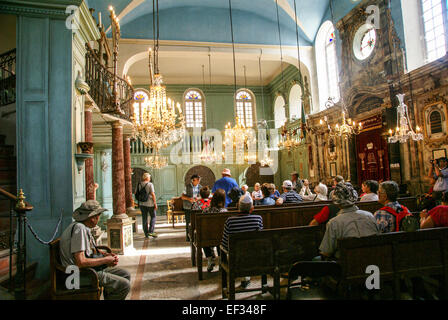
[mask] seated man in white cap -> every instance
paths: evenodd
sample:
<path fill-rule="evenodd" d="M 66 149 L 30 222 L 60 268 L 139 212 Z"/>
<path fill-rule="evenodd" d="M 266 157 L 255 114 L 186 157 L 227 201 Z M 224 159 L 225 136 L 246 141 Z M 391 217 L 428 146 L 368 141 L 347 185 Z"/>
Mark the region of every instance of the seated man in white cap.
<path fill-rule="evenodd" d="M 282 186 L 283 190 L 283 194 L 280 195 L 279 199 L 278 200 L 277 198 L 276 205 L 280 205 L 288 203 L 301 203 L 303 200 L 301 196 L 296 192 L 293 189 L 293 185 L 291 181 L 289 180 L 285 180 Z"/>
<path fill-rule="evenodd" d="M 222 178 L 215 181 L 212 191 L 212 193 L 216 193 L 214 192 L 219 189 L 223 189 L 225 191 L 226 197 L 225 203 L 225 207 L 229 207 L 228 206 L 232 201 L 228 195 L 229 192 L 235 187 L 239 188 L 239 186 L 235 180 L 235 179 L 231 178 L 231 174 L 230 170 L 226 168 L 222 172 Z"/>
<path fill-rule="evenodd" d="M 252 215 L 254 208 L 253 201 L 250 195 L 247 193 L 241 197 L 238 204 L 240 214 L 236 216 L 232 216 L 227 219 L 224 227 L 223 236 L 221 244 L 224 249 L 228 251 L 228 244 L 229 234 L 240 232 L 258 231 L 263 229 L 263 221 L 261 215 Z M 246 277 L 241 283 L 241 288 L 246 289 L 250 282 L 250 277 Z"/>
<path fill-rule="evenodd" d="M 96 270 L 100 286 L 104 287 L 104 299 L 109 300 L 124 300 L 130 290 L 130 276 L 129 272 L 121 268 L 116 267 L 118 263 L 118 256 L 112 253 L 108 253 L 97 248 L 95 240 L 91 233 L 91 229 L 96 226 L 102 213 L 108 210 L 101 207 L 97 201 L 93 200 L 88 200 L 75 210 L 72 217 L 75 221 L 70 224 L 62 234 L 60 242 L 60 252 L 61 262 L 64 267 L 71 265 L 75 265 L 81 268 L 92 268 Z M 81 286 L 84 284 L 82 275 L 80 281 Z"/>

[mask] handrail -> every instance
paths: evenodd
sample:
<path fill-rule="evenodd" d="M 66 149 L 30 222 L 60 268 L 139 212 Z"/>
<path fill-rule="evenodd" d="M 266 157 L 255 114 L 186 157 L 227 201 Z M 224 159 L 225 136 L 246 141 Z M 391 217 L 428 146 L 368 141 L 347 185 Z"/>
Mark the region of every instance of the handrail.
<path fill-rule="evenodd" d="M 87 42 L 86 47 L 87 51 L 86 56 L 86 81 L 90 88 L 90 95 L 102 113 L 113 114 L 127 121 L 131 121 L 131 104 L 133 99 L 134 89 L 128 82 L 112 72 L 102 63 L 95 52 Z"/>
<path fill-rule="evenodd" d="M 18 200 L 17 196 L 16 196 L 5 190 L 1 188 L 0 189 L 0 195 L 2 195 L 8 199 L 13 202 L 17 202 Z M 29 211 L 33 209 L 33 206 L 27 202 L 25 200 L 26 210 L 27 211 Z"/>

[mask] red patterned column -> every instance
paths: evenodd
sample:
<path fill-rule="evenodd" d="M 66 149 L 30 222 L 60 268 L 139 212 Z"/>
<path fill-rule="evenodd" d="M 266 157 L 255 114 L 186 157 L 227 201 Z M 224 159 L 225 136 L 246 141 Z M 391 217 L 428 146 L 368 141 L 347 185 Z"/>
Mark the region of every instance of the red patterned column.
<path fill-rule="evenodd" d="M 117 218 L 120 219 L 127 218 L 126 210 L 125 189 L 124 165 L 123 146 L 123 127 L 119 120 L 112 123 L 112 174 L 113 208 L 113 215 L 111 219 Z"/>
<path fill-rule="evenodd" d="M 134 203 L 132 193 L 132 182 L 131 165 L 130 142 L 130 137 L 124 137 L 123 143 L 124 163 L 125 188 L 125 192 L 126 206 L 127 211 L 132 211 L 134 207 Z"/>
<path fill-rule="evenodd" d="M 85 160 L 85 172 L 86 194 L 86 200 L 95 200 L 95 188 L 94 177 L 93 158 Z M 85 113 L 84 111 L 85 118 L 85 142 L 93 142 L 93 138 L 92 115 L 92 110 L 93 104 L 86 99 L 85 106 Z"/>

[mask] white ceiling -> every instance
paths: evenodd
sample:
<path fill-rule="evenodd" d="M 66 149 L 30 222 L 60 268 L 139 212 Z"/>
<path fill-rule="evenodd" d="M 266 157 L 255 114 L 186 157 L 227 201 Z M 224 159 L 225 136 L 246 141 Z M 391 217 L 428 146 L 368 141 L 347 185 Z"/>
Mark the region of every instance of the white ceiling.
<path fill-rule="evenodd" d="M 164 84 L 194 84 L 201 85 L 210 83 L 210 76 L 209 57 L 207 53 L 199 52 L 188 54 L 165 53 L 159 52 L 159 68 L 164 80 Z M 234 76 L 233 57 L 232 53 L 224 53 L 211 55 L 211 83 L 219 85 L 234 85 Z M 237 86 L 260 86 L 260 73 L 258 55 L 239 57 L 236 53 L 236 64 Z M 128 73 L 133 84 L 149 84 L 149 78 L 148 58 L 136 62 L 129 68 Z M 277 76 L 281 73 L 281 65 L 280 61 L 261 60 L 261 65 L 263 85 L 267 85 Z M 283 62 L 283 70 L 285 70 L 290 64 Z M 244 66 L 246 66 L 246 81 L 244 74 Z"/>

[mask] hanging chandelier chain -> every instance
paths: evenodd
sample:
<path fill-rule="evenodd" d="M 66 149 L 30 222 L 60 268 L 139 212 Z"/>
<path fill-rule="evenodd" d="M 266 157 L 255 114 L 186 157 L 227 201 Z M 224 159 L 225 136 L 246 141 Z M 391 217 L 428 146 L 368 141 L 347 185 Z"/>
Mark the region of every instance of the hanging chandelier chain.
<path fill-rule="evenodd" d="M 236 94 L 237 89 L 236 78 L 236 67 L 235 50 L 234 35 L 233 26 L 232 11 L 231 0 L 229 0 L 229 13 L 230 19 L 231 35 L 232 43 L 233 59 L 234 77 L 234 93 Z"/>
<path fill-rule="evenodd" d="M 263 114 L 265 114 L 264 95 L 263 83 L 262 72 L 261 63 L 262 49 L 260 49 L 259 63 L 259 67 L 260 83 L 261 88 L 262 102 Z"/>
<path fill-rule="evenodd" d="M 281 32 L 280 28 L 279 15 L 278 0 L 276 0 L 276 8 L 277 20 L 278 28 L 279 40 L 280 48 L 281 66 L 281 76 L 283 85 L 286 87 L 286 85 L 284 81 L 283 64 L 283 54 L 282 49 Z"/>
<path fill-rule="evenodd" d="M 301 61 L 300 48 L 300 44 L 298 28 L 297 11 L 296 4 L 296 0 L 294 0 L 295 21 L 296 25 L 296 37 L 298 56 L 298 63 L 299 77 L 299 81 L 300 81 L 302 85 L 304 85 L 302 76 L 301 67 Z"/>

